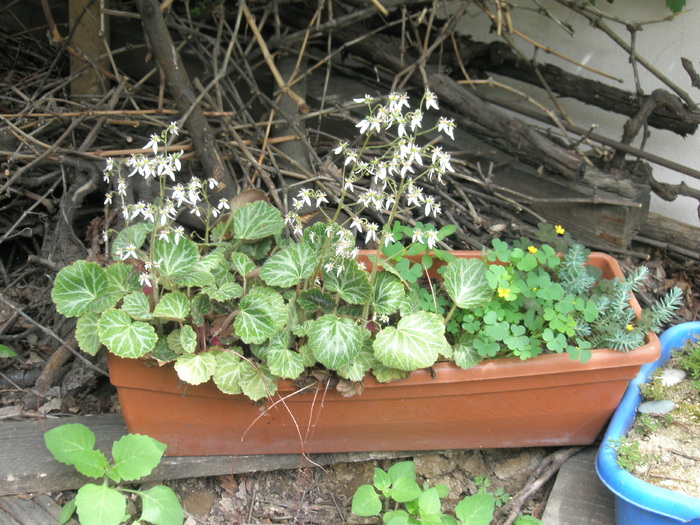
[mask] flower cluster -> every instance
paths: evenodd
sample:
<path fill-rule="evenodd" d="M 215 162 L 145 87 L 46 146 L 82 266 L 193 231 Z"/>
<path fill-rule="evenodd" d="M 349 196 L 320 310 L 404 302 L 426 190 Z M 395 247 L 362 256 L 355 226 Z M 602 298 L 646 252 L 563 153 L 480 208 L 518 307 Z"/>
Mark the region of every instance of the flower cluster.
<path fill-rule="evenodd" d="M 347 142 L 340 143 L 332 152 L 343 157 L 343 184 L 340 202 L 344 209 L 351 213 L 349 231 L 364 235 L 365 244 L 372 242 L 385 246 L 394 242 L 393 234 L 387 226 L 382 229 L 378 224 L 360 216 L 364 209 L 371 209 L 388 215 L 387 224 L 391 224 L 401 204 L 405 206 L 404 211 L 419 209 L 426 216 L 439 216 L 442 207 L 435 196 L 427 194 L 419 184 L 420 179 L 436 180 L 444 185 L 443 177 L 454 170 L 450 162 L 450 154 L 434 144 L 420 145 L 420 136 L 435 130 L 454 139 L 455 122 L 442 116 L 431 129 L 423 129 L 425 111 L 439 109 L 435 94 L 426 90 L 417 108 L 412 110 L 407 94 L 394 92 L 389 95 L 385 103 L 375 104 L 370 94 L 353 101 L 367 105 L 369 114 L 356 125 L 362 136 L 362 146 L 354 147 Z M 285 215 L 286 222 L 293 227 L 294 234 L 301 237 L 302 227 L 298 210 L 315 199 L 317 207 L 321 202 L 327 202 L 325 194 L 304 188 L 293 201 L 293 209 Z M 347 229 L 332 232 L 338 256 L 354 256 L 356 250 Z M 412 242 L 424 243 L 432 250 L 438 241 L 437 232 L 415 229 Z M 396 137 L 387 144 L 377 145 L 369 139 L 382 138 L 391 133 Z M 351 207 L 344 202 L 348 193 L 355 194 L 357 204 Z"/>

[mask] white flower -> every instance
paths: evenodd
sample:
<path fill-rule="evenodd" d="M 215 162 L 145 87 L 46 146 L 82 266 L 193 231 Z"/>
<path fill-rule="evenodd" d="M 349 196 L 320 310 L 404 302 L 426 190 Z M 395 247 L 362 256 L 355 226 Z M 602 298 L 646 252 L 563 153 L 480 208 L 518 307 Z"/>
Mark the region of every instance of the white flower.
<path fill-rule="evenodd" d="M 440 110 L 437 103 L 437 99 L 436 95 L 432 92 L 430 90 L 426 89 L 425 94 L 425 98 L 426 110 L 430 110 L 428 109 L 433 108 L 436 110 Z"/>
<path fill-rule="evenodd" d="M 424 196 L 425 210 L 424 212 L 427 217 L 433 212 L 437 217 L 437 211 L 439 208 L 439 204 L 435 200 L 434 196 Z"/>
<path fill-rule="evenodd" d="M 323 266 L 327 273 L 328 272 L 330 273 L 334 268 L 334 264 L 331 262 L 329 262 Z"/>
<path fill-rule="evenodd" d="M 123 255 L 122 260 L 124 260 L 130 258 L 137 258 L 136 249 L 137 249 L 135 245 L 133 244 L 129 244 L 125 247 L 125 251 Z"/>
<path fill-rule="evenodd" d="M 417 228 L 413 230 L 412 242 L 418 242 L 422 243 L 423 241 L 423 231 Z"/>
<path fill-rule="evenodd" d="M 208 178 L 207 181 L 208 186 L 210 190 L 213 190 L 218 187 L 218 182 L 216 179 L 212 178 Z"/>
<path fill-rule="evenodd" d="M 339 154 L 345 151 L 348 145 L 348 143 L 346 142 L 341 142 L 333 151 L 334 154 Z"/>
<path fill-rule="evenodd" d="M 105 196 L 104 205 L 107 205 L 112 203 L 112 193 L 110 192 L 111 193 L 106 193 Z"/>
<path fill-rule="evenodd" d="M 404 106 L 409 109 L 408 96 L 406 93 L 400 93 L 394 92 L 389 94 L 389 106 L 390 110 L 395 111 L 400 111 Z"/>
<path fill-rule="evenodd" d="M 362 271 L 366 271 L 366 266 L 364 262 L 358 261 L 357 262 L 357 267 Z"/>
<path fill-rule="evenodd" d="M 378 225 L 375 223 L 369 223 L 366 225 L 367 233 L 365 240 L 365 244 L 366 244 L 373 240 L 377 241 L 377 236 L 376 234 L 378 230 Z"/>
<path fill-rule="evenodd" d="M 440 117 L 438 124 L 438 132 L 443 132 L 447 135 L 454 141 L 454 128 L 456 127 L 453 119 L 448 119 L 444 117 Z"/>
<path fill-rule="evenodd" d="M 421 110 L 416 110 L 415 112 L 410 115 L 410 127 L 413 132 L 417 129 L 415 128 L 420 128 L 422 124 L 423 114 L 419 111 Z"/>
<path fill-rule="evenodd" d="M 315 197 L 316 199 L 316 207 L 318 207 L 323 203 L 327 203 L 329 202 L 326 197 L 326 193 L 318 191 L 320 192 L 317 192 Z"/>
<path fill-rule="evenodd" d="M 419 206 L 425 199 L 422 193 L 423 192 L 422 188 L 416 186 L 412 183 L 410 183 L 407 188 L 406 193 L 407 202 L 408 206 Z"/>
<path fill-rule="evenodd" d="M 217 207 L 219 210 L 228 209 L 226 210 L 230 209 L 230 205 L 228 200 L 224 198 L 221 198 L 218 203 Z"/>
<path fill-rule="evenodd" d="M 406 160 L 401 163 L 400 177 L 403 178 L 405 177 L 406 173 L 411 172 L 409 173 L 414 173 L 414 170 L 410 161 L 411 160 Z"/>
<path fill-rule="evenodd" d="M 179 129 L 176 121 L 172 121 L 170 124 L 168 129 L 170 134 L 175 136 L 179 135 Z"/>
<path fill-rule="evenodd" d="M 394 237 L 392 232 L 385 232 L 384 235 L 384 246 L 387 246 L 395 241 Z"/>
<path fill-rule="evenodd" d="M 429 249 L 433 249 L 438 241 L 438 232 L 435 230 L 428 230 L 424 232 L 426 240 L 426 243 Z"/>
<path fill-rule="evenodd" d="M 299 220 L 299 216 L 295 213 L 293 212 L 289 212 L 285 214 L 284 219 L 285 223 L 289 225 L 294 225 Z"/>
<path fill-rule="evenodd" d="M 156 155 L 157 154 L 158 146 L 160 140 L 159 136 L 155 134 L 151 134 L 149 142 L 141 149 L 147 149 L 151 148 L 153 150 L 153 154 Z"/>
<path fill-rule="evenodd" d="M 130 217 L 132 220 L 137 217 L 143 212 L 145 211 L 146 207 L 145 203 L 141 201 L 140 201 L 133 206 L 131 210 L 131 217 Z"/>
<path fill-rule="evenodd" d="M 301 190 L 298 194 L 299 202 L 303 203 L 299 206 L 294 205 L 297 209 L 306 204 L 307 206 L 311 206 L 311 198 L 313 195 L 313 190 L 308 188 Z"/>
<path fill-rule="evenodd" d="M 366 103 L 368 104 L 372 102 L 372 98 L 371 95 L 367 94 L 365 94 L 363 98 L 355 98 L 352 100 L 356 103 Z"/>
<path fill-rule="evenodd" d="M 176 245 L 179 243 L 180 238 L 185 238 L 185 234 L 183 226 L 179 226 L 174 229 L 174 238 Z"/>
<path fill-rule="evenodd" d="M 171 163 L 174 168 L 174 170 L 179 171 L 183 168 L 181 168 L 181 164 L 180 157 L 184 154 L 184 150 L 180 150 L 179 152 L 170 154 L 170 157 Z"/>
<path fill-rule="evenodd" d="M 351 150 L 347 150 L 346 153 L 346 158 L 344 164 L 346 166 L 351 163 L 357 162 L 357 154 L 356 152 Z"/>
<path fill-rule="evenodd" d="M 120 177 L 118 180 L 117 185 L 117 193 L 122 196 L 126 196 L 127 185 L 124 179 Z"/>
<path fill-rule="evenodd" d="M 354 228 L 359 232 L 363 231 L 362 225 L 362 221 L 361 219 L 357 217 L 353 217 L 350 228 L 351 230 Z"/>
<path fill-rule="evenodd" d="M 151 287 L 151 280 L 150 282 L 151 276 L 147 273 L 140 273 L 140 274 L 138 279 L 140 286 L 144 286 Z"/>
<path fill-rule="evenodd" d="M 170 240 L 170 234 L 171 232 L 169 228 L 162 228 L 158 233 L 158 239 L 167 242 L 171 241 Z"/>
<path fill-rule="evenodd" d="M 356 123 L 356 127 L 360 129 L 360 133 L 364 135 L 368 128 L 369 129 L 371 124 L 369 118 L 366 118 L 362 120 L 357 124 Z M 347 163 L 347 158 L 346 160 L 346 165 Z"/>
<path fill-rule="evenodd" d="M 349 179 L 346 179 L 344 186 L 345 190 L 350 192 L 353 193 L 354 193 L 354 188 L 353 183 L 354 182 Z"/>

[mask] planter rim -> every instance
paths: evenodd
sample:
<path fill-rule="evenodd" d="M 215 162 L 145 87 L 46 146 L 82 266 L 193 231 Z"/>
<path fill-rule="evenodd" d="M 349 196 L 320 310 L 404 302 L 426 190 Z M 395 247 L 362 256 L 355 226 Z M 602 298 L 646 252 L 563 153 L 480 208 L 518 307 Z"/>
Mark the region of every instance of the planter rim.
<path fill-rule="evenodd" d="M 635 506 L 653 513 L 682 522 L 700 519 L 700 499 L 677 493 L 645 482 L 618 466 L 614 449 L 607 445 L 610 439 L 616 439 L 627 434 L 633 423 L 636 409 L 642 398 L 639 386 L 647 381 L 652 372 L 670 359 L 672 349 L 684 344 L 687 339 L 700 339 L 700 321 L 684 323 L 671 327 L 661 335 L 660 340 L 662 346 L 661 355 L 657 360 L 642 367 L 638 375 L 630 383 L 619 405 L 612 418 L 596 457 L 596 471 L 600 479 L 615 496 Z"/>

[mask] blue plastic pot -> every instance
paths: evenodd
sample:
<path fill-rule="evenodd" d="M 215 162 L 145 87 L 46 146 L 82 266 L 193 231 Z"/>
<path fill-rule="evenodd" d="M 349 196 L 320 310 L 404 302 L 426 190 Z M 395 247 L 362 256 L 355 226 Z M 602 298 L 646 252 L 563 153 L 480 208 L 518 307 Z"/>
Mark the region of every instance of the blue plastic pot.
<path fill-rule="evenodd" d="M 596 470 L 601 480 L 615 496 L 616 516 L 617 525 L 628 524 L 669 525 L 682 523 L 700 525 L 700 500 L 646 483 L 619 467 L 613 447 L 608 442 L 626 436 L 634 420 L 637 406 L 642 399 L 638 385 L 645 383 L 654 369 L 662 365 L 670 358 L 672 349 L 680 347 L 689 339 L 700 340 L 700 322 L 689 322 L 672 327 L 661 335 L 661 356 L 657 361 L 643 366 L 636 378 L 632 380 L 612 418 L 596 458 Z"/>

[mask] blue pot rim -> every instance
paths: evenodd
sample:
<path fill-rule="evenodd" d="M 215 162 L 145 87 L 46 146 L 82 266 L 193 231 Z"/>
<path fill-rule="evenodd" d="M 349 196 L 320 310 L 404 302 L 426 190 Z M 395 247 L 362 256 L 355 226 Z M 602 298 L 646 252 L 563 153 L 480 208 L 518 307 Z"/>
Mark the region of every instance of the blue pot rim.
<path fill-rule="evenodd" d="M 611 420 L 596 458 L 596 471 L 602 482 L 618 497 L 635 506 L 663 516 L 684 522 L 700 518 L 700 499 L 694 498 L 646 483 L 619 467 L 613 447 L 609 445 L 609 441 L 618 439 L 626 435 L 633 423 L 637 407 L 642 399 L 638 385 L 645 383 L 653 371 L 664 364 L 670 358 L 672 349 L 682 346 L 689 339 L 700 340 L 700 322 L 688 322 L 671 327 L 660 336 L 661 346 L 661 355 L 657 361 L 642 366 L 639 373 L 630 383 L 622 399 Z"/>

